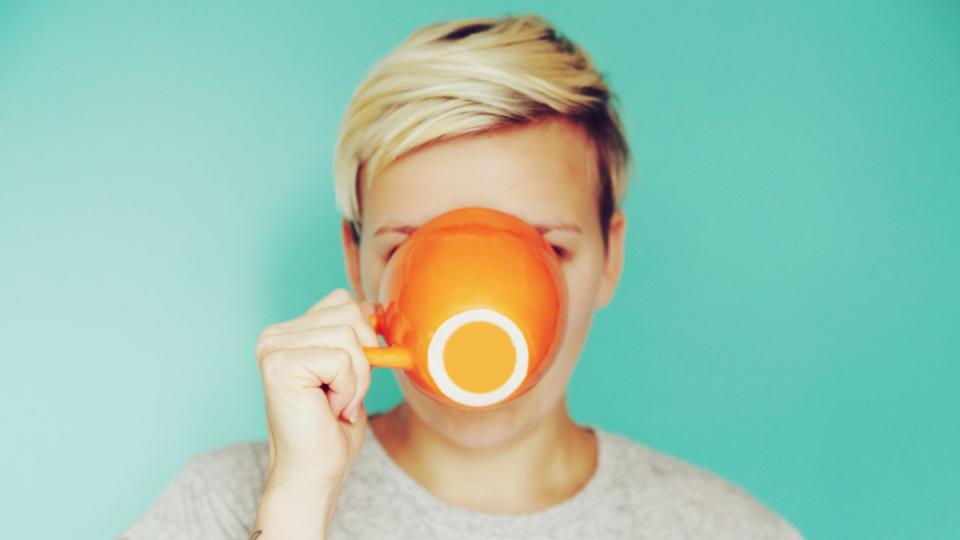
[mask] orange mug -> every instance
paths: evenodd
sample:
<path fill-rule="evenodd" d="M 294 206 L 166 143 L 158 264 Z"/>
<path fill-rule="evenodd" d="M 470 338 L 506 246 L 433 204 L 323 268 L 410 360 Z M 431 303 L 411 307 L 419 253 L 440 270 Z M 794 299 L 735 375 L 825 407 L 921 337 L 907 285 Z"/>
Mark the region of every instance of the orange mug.
<path fill-rule="evenodd" d="M 416 388 L 445 404 L 471 410 L 493 407 L 516 398 L 534 386 L 550 366 L 560 344 L 566 323 L 567 293 L 563 272 L 554 251 L 534 227 L 514 215 L 484 207 L 463 207 L 438 215 L 415 230 L 396 250 L 383 275 L 379 292 L 380 302 L 370 320 L 375 331 L 384 337 L 388 347 L 364 347 L 365 355 L 372 366 L 402 368 Z"/>

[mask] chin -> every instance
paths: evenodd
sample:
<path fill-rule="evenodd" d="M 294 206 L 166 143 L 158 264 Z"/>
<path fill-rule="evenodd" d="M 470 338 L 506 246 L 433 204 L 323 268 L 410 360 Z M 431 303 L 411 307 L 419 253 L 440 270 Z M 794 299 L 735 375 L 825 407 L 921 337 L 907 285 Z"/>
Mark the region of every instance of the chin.
<path fill-rule="evenodd" d="M 431 428 L 460 446 L 477 449 L 501 446 L 527 433 L 546 415 L 549 409 L 542 396 L 538 395 L 538 387 L 533 388 L 519 397 L 501 406 L 480 410 L 466 410 L 444 404 L 419 391 L 402 376 L 398 376 L 397 380 L 411 413 Z"/>

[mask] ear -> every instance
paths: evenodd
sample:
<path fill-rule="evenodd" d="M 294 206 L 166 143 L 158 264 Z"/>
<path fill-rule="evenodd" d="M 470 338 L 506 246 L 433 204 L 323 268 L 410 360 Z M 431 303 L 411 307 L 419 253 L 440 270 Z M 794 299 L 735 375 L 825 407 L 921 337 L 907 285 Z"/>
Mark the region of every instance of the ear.
<path fill-rule="evenodd" d="M 624 258 L 625 244 L 626 218 L 622 210 L 617 209 L 611 217 L 608 232 L 608 245 L 601 282 L 594 309 L 599 310 L 606 306 L 611 300 L 622 273 Z"/>
<path fill-rule="evenodd" d="M 352 288 L 358 300 L 365 301 L 360 271 L 359 252 L 359 246 L 353 239 L 350 223 L 345 218 L 341 222 L 341 237 L 343 245 L 346 272 Z"/>

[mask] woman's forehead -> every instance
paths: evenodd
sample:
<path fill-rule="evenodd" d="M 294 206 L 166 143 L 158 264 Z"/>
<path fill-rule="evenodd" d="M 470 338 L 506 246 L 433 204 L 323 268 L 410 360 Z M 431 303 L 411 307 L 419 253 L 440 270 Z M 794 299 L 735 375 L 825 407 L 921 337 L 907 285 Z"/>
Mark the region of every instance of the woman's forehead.
<path fill-rule="evenodd" d="M 581 131 L 554 124 L 534 125 L 444 141 L 413 151 L 391 164 L 368 186 L 364 186 L 362 195 L 365 221 L 375 227 L 420 223 L 445 211 L 464 206 L 480 206 L 494 208 L 514 214 L 531 222 L 558 223 L 574 223 L 580 219 L 590 219 L 595 214 L 597 173 L 594 147 Z"/>

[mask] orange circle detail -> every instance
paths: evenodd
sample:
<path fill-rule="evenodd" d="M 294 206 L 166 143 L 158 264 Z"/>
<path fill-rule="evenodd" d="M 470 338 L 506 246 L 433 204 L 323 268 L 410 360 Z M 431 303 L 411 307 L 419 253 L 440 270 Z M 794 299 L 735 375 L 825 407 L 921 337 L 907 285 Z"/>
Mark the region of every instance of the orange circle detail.
<path fill-rule="evenodd" d="M 484 321 L 476 321 L 465 324 L 456 330 L 449 336 L 444 349 L 444 365 L 448 375 L 455 384 L 470 392 L 483 393 L 495 390 L 507 382 L 514 370 L 516 362 L 516 351 L 509 335 L 497 325 Z"/>

